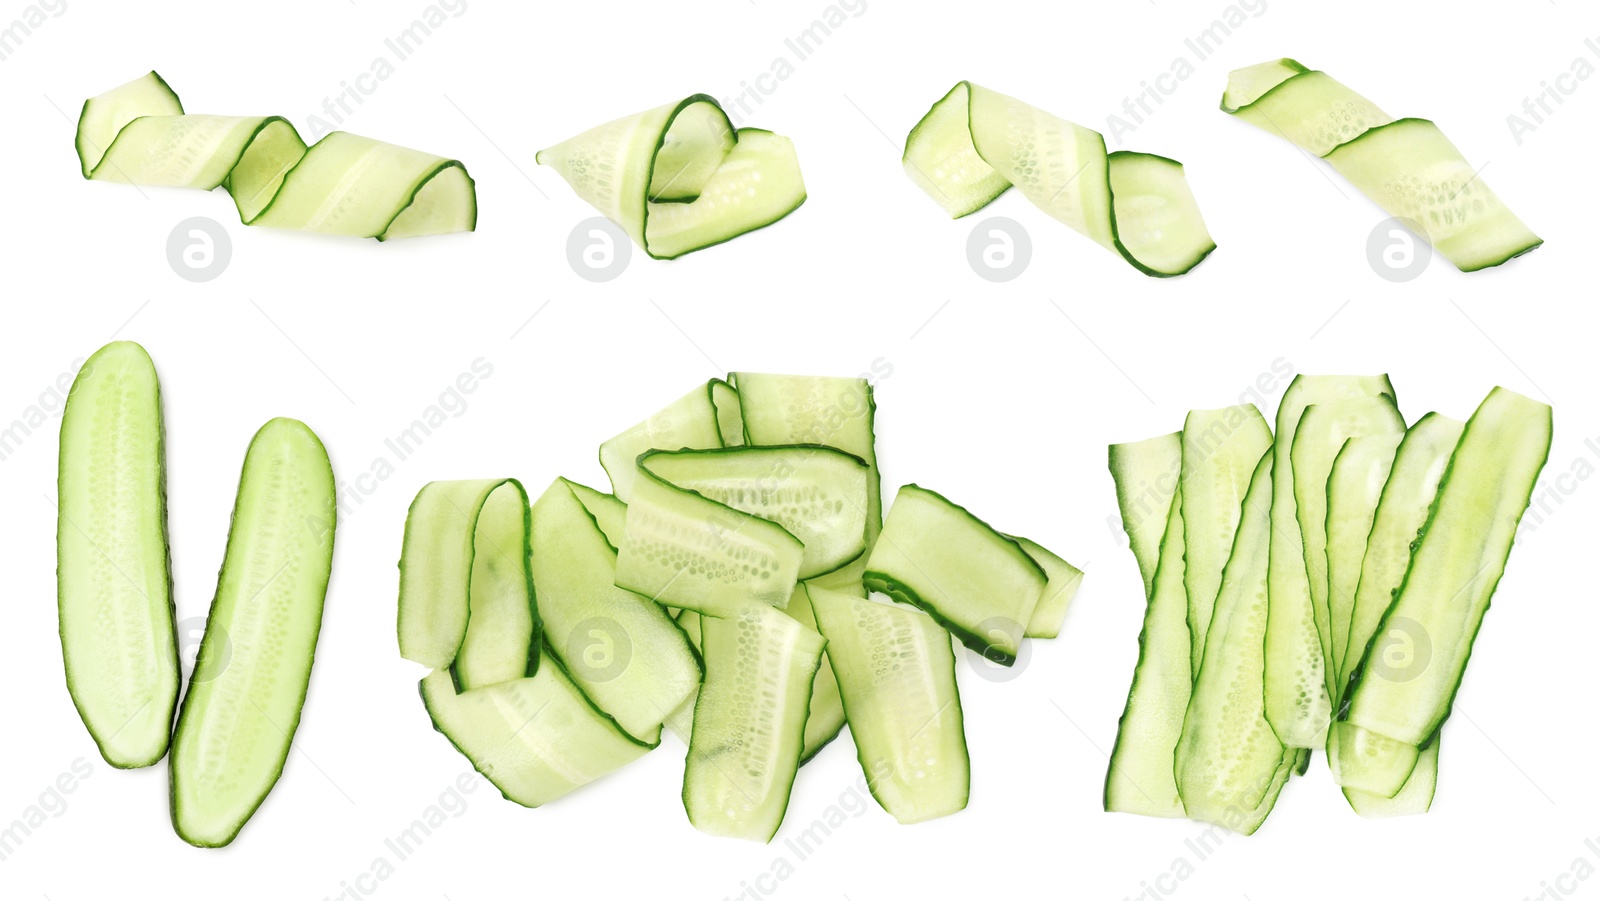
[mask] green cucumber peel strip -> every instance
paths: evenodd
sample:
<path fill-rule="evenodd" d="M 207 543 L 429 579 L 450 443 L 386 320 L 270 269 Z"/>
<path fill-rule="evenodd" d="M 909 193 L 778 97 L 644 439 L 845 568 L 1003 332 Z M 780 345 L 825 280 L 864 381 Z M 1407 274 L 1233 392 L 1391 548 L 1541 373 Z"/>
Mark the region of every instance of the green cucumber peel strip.
<path fill-rule="evenodd" d="M 1007 96 L 964 81 L 957 83 L 913 128 L 906 140 L 902 166 L 909 177 L 955 219 L 978 211 L 1014 185 L 1041 210 L 1117 254 L 1147 276 L 1168 277 L 1187 273 L 1215 249 L 1180 163 L 1157 155 L 1124 151 L 1108 153 L 1102 134 L 1058 118 Z"/>
<path fill-rule="evenodd" d="M 578 196 L 620 227 L 653 259 L 670 259 L 724 242 L 780 221 L 804 203 L 806 194 L 792 141 L 759 128 L 735 129 L 715 98 L 699 93 L 682 100 L 606 123 L 537 153 L 535 162 L 555 168 Z"/>
<path fill-rule="evenodd" d="M 1424 231 L 1419 235 L 1464 272 L 1496 266 L 1539 247 L 1543 242 L 1504 205 L 1433 122 L 1423 119 L 1394 119 L 1371 102 L 1320 71 L 1311 70 L 1292 59 L 1280 59 L 1233 71 L 1222 99 L 1222 110 L 1282 137 L 1314 156 L 1323 158 L 1390 215 Z"/>
<path fill-rule="evenodd" d="M 210 190 L 223 186 L 233 198 L 242 223 L 380 240 L 475 230 L 477 214 L 475 184 L 460 162 L 336 130 L 309 147 L 283 117 L 232 117 L 185 114 L 177 96 L 160 76 L 152 72 L 84 102 L 75 143 L 85 179 Z"/>

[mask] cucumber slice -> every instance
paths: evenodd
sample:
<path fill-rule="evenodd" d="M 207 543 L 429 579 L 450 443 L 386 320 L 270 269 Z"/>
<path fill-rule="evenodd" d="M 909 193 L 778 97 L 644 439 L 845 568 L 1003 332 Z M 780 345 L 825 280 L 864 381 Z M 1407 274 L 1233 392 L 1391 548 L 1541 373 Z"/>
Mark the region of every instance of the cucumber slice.
<path fill-rule="evenodd" d="M 1043 211 L 1121 256 L 1144 274 L 1161 277 L 1180 275 L 1192 269 L 1215 248 L 1179 163 L 1159 156 L 1121 151 L 1108 154 L 1101 134 L 1053 116 L 1010 97 L 964 81 L 956 84 L 915 126 L 906 140 L 903 167 L 909 177 L 955 219 L 981 209 L 1013 185 Z"/>
<path fill-rule="evenodd" d="M 1344 789 L 1344 795 L 1354 811 L 1363 818 L 1388 818 L 1426 813 L 1430 808 L 1437 784 L 1439 745 L 1437 738 L 1431 745 L 1421 750 L 1412 771 L 1403 788 L 1390 799 L 1348 788 Z"/>
<path fill-rule="evenodd" d="M 332 564 L 336 515 L 335 479 L 325 450 L 317 436 L 301 422 L 280 418 L 267 422 L 254 436 L 245 459 L 225 555 L 195 669 L 185 694 L 172 741 L 171 774 L 172 821 L 179 836 L 193 845 L 214 848 L 231 843 L 280 777 L 298 725 L 309 682 Z"/>
<path fill-rule="evenodd" d="M 1478 629 L 1503 572 L 1521 518 L 1549 452 L 1553 416 L 1549 406 L 1498 387 L 1490 393 L 1465 426 L 1413 555 L 1407 574 L 1353 674 L 1350 701 L 1340 718 L 1399 742 L 1422 746 L 1448 717 Z M 1379 640 L 1395 634 L 1413 642 L 1409 647 Z M 1411 659 L 1392 660 L 1395 649 L 1412 652 Z M 1427 640 L 1428 654 L 1421 654 L 1420 640 Z"/>
<path fill-rule="evenodd" d="M 1419 760 L 1420 750 L 1417 745 L 1395 740 L 1347 722 L 1332 723 L 1329 735 L 1329 762 L 1335 782 L 1347 790 L 1358 792 L 1376 799 L 1392 799 L 1410 779 Z"/>
<path fill-rule="evenodd" d="M 680 489 L 688 490 L 736 510 L 775 522 L 804 544 L 798 578 L 805 579 L 827 573 L 860 556 L 865 550 L 865 535 L 868 465 L 859 458 L 822 444 L 731 448 L 714 450 L 652 451 L 640 457 L 639 466 Z"/>
<path fill-rule="evenodd" d="M 1290 748 L 1323 747 L 1332 708 L 1324 672 L 1324 659 L 1313 607 L 1304 547 L 1297 511 L 1292 450 L 1301 416 L 1310 405 L 1383 395 L 1396 397 L 1387 376 L 1297 375 L 1285 392 L 1278 409 L 1273 449 L 1272 535 L 1269 568 L 1270 613 L 1266 633 L 1265 691 L 1267 717 L 1279 739 Z"/>
<path fill-rule="evenodd" d="M 477 212 L 474 184 L 461 162 L 341 132 L 332 132 L 309 149 L 290 123 L 280 117 L 233 117 L 184 114 L 177 97 L 160 77 L 153 72 L 87 101 L 79 122 L 76 145 L 85 178 L 143 185 L 212 189 L 223 186 L 234 199 L 243 224 L 381 239 L 474 230 Z"/>
<path fill-rule="evenodd" d="M 593 518 L 595 523 L 613 549 L 620 545 L 625 527 L 627 505 L 613 495 L 606 494 L 576 482 L 567 482 L 569 489 Z"/>
<path fill-rule="evenodd" d="M 1391 216 L 1407 220 L 1423 230 L 1422 237 L 1463 272 L 1495 266 L 1538 247 L 1542 242 L 1487 187 L 1478 172 L 1430 120 L 1416 119 L 1395 120 L 1370 101 L 1321 72 L 1312 70 L 1285 58 L 1231 72 L 1222 103 L 1223 110 L 1286 139 L 1329 163 Z"/>
<path fill-rule="evenodd" d="M 117 768 L 144 767 L 157 762 L 167 750 L 180 677 L 175 632 L 166 518 L 164 430 L 160 389 L 155 367 L 142 347 L 132 342 L 115 342 L 100 349 L 83 364 L 67 398 L 61 426 L 57 545 L 58 612 L 67 686 L 77 709 L 105 761 Z"/>
<path fill-rule="evenodd" d="M 1184 588 L 1184 532 L 1178 475 L 1182 456 L 1181 432 L 1142 441 L 1111 446 L 1109 455 L 1122 522 L 1142 571 L 1149 567 L 1152 579 L 1146 584 L 1147 605 L 1139 638 L 1139 656 L 1107 770 L 1104 792 L 1105 810 L 1161 817 L 1180 817 L 1185 814 L 1174 775 L 1174 759 L 1192 689 L 1191 644 L 1187 620 L 1187 595 Z M 1153 547 L 1149 542 L 1153 522 L 1160 523 L 1162 534 Z"/>
<path fill-rule="evenodd" d="M 684 634 L 658 604 L 613 585 L 616 554 L 566 479 L 557 479 L 532 506 L 532 576 L 542 622 L 552 650 L 581 691 L 634 738 L 652 742 L 662 722 L 697 689 L 702 670 Z"/>
<path fill-rule="evenodd" d="M 408 511 L 401 564 L 398 636 L 402 656 L 433 669 L 451 668 L 464 690 L 519 678 L 534 672 L 538 662 L 540 628 L 529 561 L 531 524 L 526 491 L 515 479 L 434 481 L 421 488 Z"/>
<path fill-rule="evenodd" d="M 933 618 L 915 609 L 879 603 L 816 587 L 810 593 L 838 675 L 847 718 L 869 788 L 882 807 L 904 825 L 949 815 L 966 808 L 970 787 L 970 766 L 955 675 L 955 660 L 950 637 Z"/>
<path fill-rule="evenodd" d="M 1185 576 L 1193 674 L 1197 678 L 1204 655 L 1214 605 L 1241 519 L 1243 501 L 1260 459 L 1272 443 L 1272 433 L 1256 406 L 1247 404 L 1212 410 L 1191 411 L 1184 422 L 1181 499 L 1184 531 Z"/>
<path fill-rule="evenodd" d="M 641 454 L 654 449 L 707 449 L 725 446 L 722 425 L 725 415 L 714 399 L 716 379 L 706 385 L 697 387 L 659 411 L 601 444 L 599 451 L 599 459 L 611 482 L 614 496 L 625 503 L 629 501 L 636 474 L 636 461 Z"/>
<path fill-rule="evenodd" d="M 1330 697 L 1337 704 L 1341 691 L 1342 664 L 1348 647 L 1350 622 L 1361 577 L 1362 564 L 1383 488 L 1391 473 L 1398 447 L 1405 432 L 1348 438 L 1337 453 L 1327 479 L 1326 500 L 1326 554 L 1331 655 L 1328 668 Z"/>
<path fill-rule="evenodd" d="M 1216 603 L 1201 668 L 1193 687 L 1176 753 L 1175 777 L 1188 816 L 1240 831 L 1254 831 L 1246 816 L 1274 796 L 1298 756 L 1278 740 L 1264 714 L 1262 678 L 1264 659 L 1263 643 L 1268 615 L 1268 566 L 1272 528 L 1270 497 L 1273 489 L 1273 453 L 1267 450 L 1254 470 Z"/>
<path fill-rule="evenodd" d="M 705 616 L 700 624 L 708 671 L 695 706 L 693 731 L 685 769 L 683 799 L 690 822 L 701 832 L 722 836 L 769 842 L 781 823 L 804 748 L 804 733 L 813 681 L 826 643 L 821 635 L 764 604 L 748 604 L 725 618 Z"/>
<path fill-rule="evenodd" d="M 737 447 L 745 444 L 743 417 L 739 392 L 727 382 L 719 379 L 713 379 L 709 384 L 712 402 L 716 412 L 722 447 Z"/>
<path fill-rule="evenodd" d="M 1046 573 L 1018 543 L 939 494 L 912 484 L 900 488 L 879 540 L 872 552 L 862 580 L 867 588 L 924 609 L 968 647 L 1001 665 L 1013 665 L 1027 625 L 1047 583 Z"/>
<path fill-rule="evenodd" d="M 804 736 L 804 747 L 800 763 L 803 767 L 824 747 L 838 737 L 844 727 L 846 720 L 840 689 L 829 653 L 825 649 L 813 681 Z M 783 612 L 806 628 L 821 633 L 811 595 L 812 591 L 827 590 L 800 582 Z"/>
<path fill-rule="evenodd" d="M 1049 639 L 1058 637 L 1066 613 L 1082 582 L 1084 572 L 1037 543 L 1021 536 L 1012 536 L 1029 556 L 1042 568 L 1046 575 L 1046 586 L 1026 626 L 1025 637 Z"/>
<path fill-rule="evenodd" d="M 798 208 L 807 199 L 794 147 L 788 139 L 760 129 L 735 129 L 713 97 L 698 93 L 683 100 L 607 123 L 537 153 L 536 162 L 554 167 L 579 197 L 617 224 L 652 258 L 669 259 L 723 242 L 774 223 Z"/>
<path fill-rule="evenodd" d="M 475 769 L 499 789 L 507 799 L 527 807 L 538 807 L 616 770 L 646 753 L 658 744 L 658 732 L 649 742 L 639 742 L 587 700 L 556 660 L 550 660 L 532 676 L 458 693 L 447 670 L 435 670 L 420 682 L 421 697 L 436 728 L 471 762 Z"/>
<path fill-rule="evenodd" d="M 698 697 L 698 685 L 693 693 L 671 713 L 664 722 L 664 726 L 671 731 L 687 746 L 691 741 L 694 710 Z M 691 610 L 679 610 L 674 620 L 682 630 L 702 663 L 702 675 L 704 671 L 701 622 L 701 615 Z"/>

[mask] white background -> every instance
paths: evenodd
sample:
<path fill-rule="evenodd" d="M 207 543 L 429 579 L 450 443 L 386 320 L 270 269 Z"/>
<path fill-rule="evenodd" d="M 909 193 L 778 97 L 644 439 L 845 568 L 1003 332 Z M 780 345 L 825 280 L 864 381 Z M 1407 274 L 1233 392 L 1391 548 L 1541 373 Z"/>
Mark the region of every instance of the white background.
<path fill-rule="evenodd" d="M 463 159 L 477 180 L 482 210 L 477 234 L 385 244 L 241 228 L 225 196 L 82 182 L 70 146 L 81 99 L 156 67 L 194 112 L 285 115 L 299 127 L 423 10 L 424 3 L 68 3 L 0 64 L 5 322 L 0 367 L 0 424 L 18 416 L 73 363 L 114 336 L 142 341 L 157 362 L 167 403 L 172 541 L 179 620 L 205 615 L 243 453 L 252 431 L 275 414 L 302 418 L 320 433 L 347 483 L 480 356 L 494 367 L 467 405 L 339 524 L 337 559 L 309 702 L 284 779 L 231 848 L 207 852 L 182 844 L 168 826 L 166 767 L 116 772 L 100 761 L 62 683 L 53 586 L 55 419 L 0 463 L 0 556 L 8 579 L 0 648 L 9 676 L 0 759 L 0 825 L 19 815 L 80 758 L 92 767 L 66 805 L 0 865 L 0 896 L 62 900 L 178 894 L 275 899 L 337 898 L 468 766 L 430 726 L 393 638 L 398 553 L 406 504 L 429 479 L 517 475 L 536 493 L 558 473 L 602 485 L 595 445 L 705 378 L 734 368 L 850 375 L 892 365 L 879 387 L 879 447 L 887 491 L 915 479 L 1084 565 L 1090 572 L 1060 640 L 1039 643 L 1020 678 L 997 684 L 960 672 L 974 775 L 970 808 L 945 820 L 904 828 L 870 803 L 803 862 L 783 842 L 850 792 L 859 774 L 847 736 L 801 772 L 785 829 L 770 847 L 704 837 L 689 827 L 678 802 L 683 747 L 674 740 L 617 775 L 539 811 L 512 806 L 486 785 L 385 882 L 358 882 L 381 898 L 738 897 L 889 899 L 999 893 L 1121 899 L 1155 887 L 1189 898 L 1538 897 L 1600 837 L 1590 704 L 1597 616 L 1589 572 L 1600 488 L 1569 478 L 1544 494 L 1560 508 L 1520 542 L 1478 643 L 1445 743 L 1437 801 L 1427 817 L 1367 823 L 1348 811 L 1319 757 L 1254 838 L 1230 837 L 1204 861 L 1185 845 L 1202 826 L 1101 813 L 1100 785 L 1134 660 L 1143 602 L 1134 561 L 1107 523 L 1115 510 L 1104 445 L 1178 429 L 1187 408 L 1229 405 L 1280 357 L 1298 372 L 1390 372 L 1409 420 L 1433 408 L 1463 418 L 1495 383 L 1553 402 L 1558 429 L 1547 477 L 1598 463 L 1593 365 L 1597 78 L 1518 144 L 1505 117 L 1585 54 L 1600 18 L 1577 3 L 1296 3 L 1268 0 L 1123 145 L 1182 159 L 1220 250 L 1185 279 L 1150 280 L 1009 194 L 990 209 L 1030 229 L 1035 259 L 1020 279 L 998 286 L 973 275 L 964 248 L 975 220 L 951 222 L 900 173 L 898 143 L 929 105 L 965 77 L 1093 127 L 1177 59 L 1226 4 L 891 4 L 870 0 L 744 120 L 795 138 L 811 199 L 779 226 L 670 264 L 642 258 L 607 285 L 579 280 L 565 261 L 567 233 L 592 214 L 533 153 L 592 124 L 701 90 L 725 98 L 768 69 L 826 4 L 757 2 L 466 5 L 344 122 L 353 131 Z M 1383 214 L 1323 166 L 1216 109 L 1228 69 L 1285 55 L 1326 70 L 1394 114 L 1433 117 L 1548 245 L 1504 268 L 1464 277 L 1440 258 L 1416 281 L 1396 286 L 1370 270 L 1364 243 Z M 196 214 L 228 224 L 232 266 L 206 285 L 178 279 L 164 255 L 172 226 Z M 1559 885 L 1590 897 L 1600 886 L 1566 876 Z M 1194 866 L 1187 880 L 1159 879 L 1183 859 Z M 780 858 L 795 865 L 787 880 L 764 877 Z"/>

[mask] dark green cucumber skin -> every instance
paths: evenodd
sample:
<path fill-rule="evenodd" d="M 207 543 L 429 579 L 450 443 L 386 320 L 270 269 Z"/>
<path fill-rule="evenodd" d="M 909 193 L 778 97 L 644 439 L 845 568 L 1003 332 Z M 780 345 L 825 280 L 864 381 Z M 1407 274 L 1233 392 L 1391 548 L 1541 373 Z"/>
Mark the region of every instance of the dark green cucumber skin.
<path fill-rule="evenodd" d="M 888 575 L 868 570 L 863 576 L 863 583 L 868 590 L 881 592 L 888 595 L 896 601 L 914 606 L 930 615 L 938 623 L 957 638 L 966 647 L 998 665 L 1011 666 L 1016 662 L 1016 655 L 1007 653 L 990 645 L 987 640 L 965 629 L 941 614 L 937 608 L 921 599 L 912 589 Z"/>
<path fill-rule="evenodd" d="M 224 840 L 215 843 L 199 841 L 185 835 L 180 827 L 175 766 L 169 777 L 169 810 L 174 832 L 187 843 L 201 848 L 221 848 L 231 843 L 271 793 L 281 775 L 291 747 L 286 745 L 284 754 L 279 762 L 268 789 L 244 815 Z M 325 604 L 326 591 L 331 578 L 332 566 L 320 587 L 317 615 L 318 626 L 317 635 L 307 655 L 308 677 L 298 699 L 293 720 L 283 728 L 291 736 L 296 732 L 309 688 L 309 671 L 314 669 L 315 644 L 320 635 L 321 622 Z M 216 611 L 217 601 L 215 596 L 208 610 L 206 632 L 196 660 L 204 660 L 211 641 L 210 624 Z M 186 689 L 172 743 L 176 743 L 184 728 L 184 713 L 188 708 L 192 693 Z M 239 502 L 238 498 L 230 515 L 228 547 L 231 548 L 235 535 Z M 329 533 L 337 533 L 337 503 L 327 510 Z M 330 465 L 328 476 L 329 497 L 336 497 L 336 484 Z M 308 432 L 322 449 L 325 459 L 327 455 L 320 438 L 308 428 Z M 245 468 L 241 467 L 240 488 L 244 487 Z M 191 672 L 189 684 L 192 688 L 195 673 Z M 219 569 L 218 585 L 222 584 L 222 573 Z M 255 443 L 254 437 L 250 445 L 252 450 Z M 227 560 L 226 548 L 223 561 Z M 250 455 L 247 449 L 246 463 Z"/>

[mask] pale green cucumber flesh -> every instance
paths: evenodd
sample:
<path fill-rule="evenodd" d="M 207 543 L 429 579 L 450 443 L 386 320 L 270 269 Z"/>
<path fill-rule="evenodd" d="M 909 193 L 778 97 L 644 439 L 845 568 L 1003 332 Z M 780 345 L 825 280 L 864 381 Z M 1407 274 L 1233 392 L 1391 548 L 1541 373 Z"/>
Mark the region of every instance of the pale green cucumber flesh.
<path fill-rule="evenodd" d="M 720 425 L 721 411 L 714 400 L 713 382 L 697 387 L 645 419 L 602 443 L 599 449 L 599 459 L 611 482 L 613 494 L 625 504 L 629 499 L 636 474 L 636 462 L 640 455 L 653 449 L 716 448 L 725 445 Z"/>
<path fill-rule="evenodd" d="M 1083 579 L 1083 571 L 1037 543 L 1020 536 L 1012 536 L 1029 556 L 1043 569 L 1046 575 L 1046 585 L 1025 628 L 1025 637 L 1049 639 L 1058 637 L 1063 621 Z"/>
<path fill-rule="evenodd" d="M 1398 447 L 1406 433 L 1396 432 L 1391 434 L 1362 436 L 1347 439 L 1335 457 L 1327 479 L 1326 524 L 1330 656 L 1328 670 L 1330 698 L 1337 704 L 1341 694 L 1342 663 L 1348 650 L 1349 631 L 1368 543 L 1384 486 L 1390 476 Z"/>

